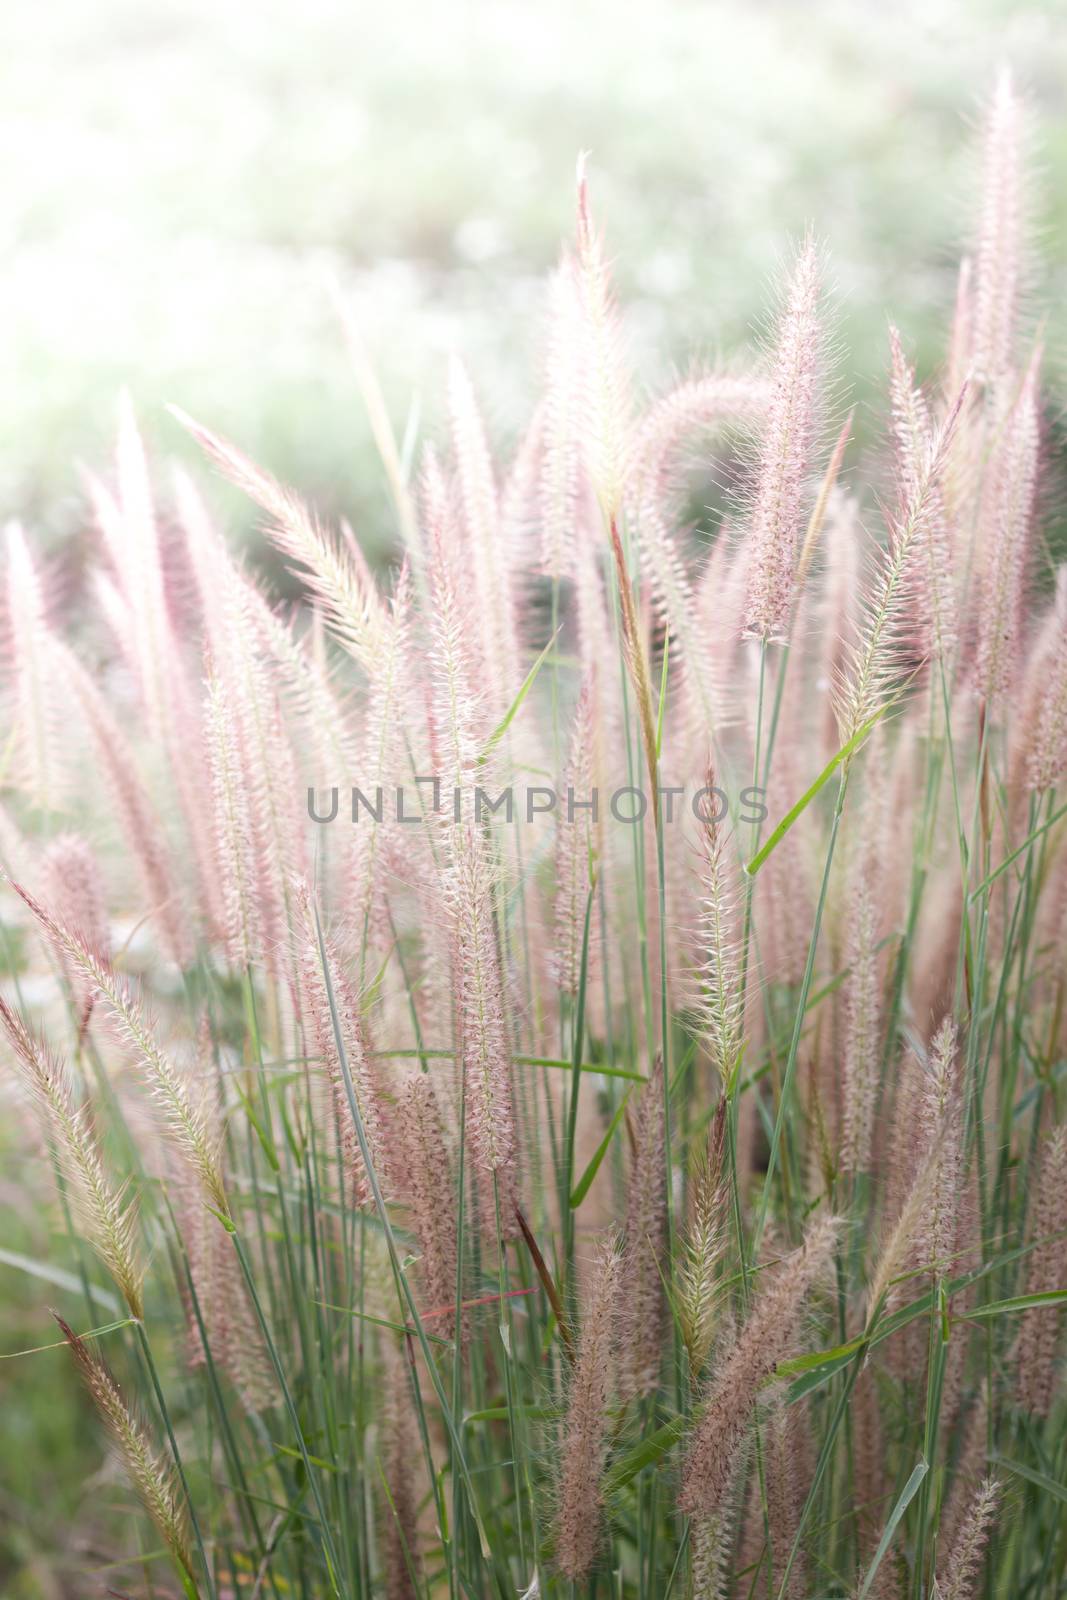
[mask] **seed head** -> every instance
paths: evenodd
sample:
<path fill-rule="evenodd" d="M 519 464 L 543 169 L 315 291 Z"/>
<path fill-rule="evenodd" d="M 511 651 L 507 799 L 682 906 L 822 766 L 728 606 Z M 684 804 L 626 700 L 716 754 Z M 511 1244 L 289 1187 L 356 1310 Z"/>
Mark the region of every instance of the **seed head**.
<path fill-rule="evenodd" d="M 53 1316 L 65 1338 L 84 1382 L 107 1427 L 133 1486 L 164 1540 L 178 1568 L 196 1584 L 189 1544 L 187 1520 L 170 1473 L 152 1444 L 143 1425 L 134 1417 L 107 1366 L 56 1312 Z"/>
<path fill-rule="evenodd" d="M 760 440 L 748 535 L 750 554 L 746 632 L 765 640 L 783 638 L 794 591 L 798 545 L 803 525 L 806 483 L 812 469 L 818 414 L 821 331 L 819 316 L 819 261 L 816 243 L 810 236 L 804 242 L 793 265 L 778 322 L 771 368 L 771 395 Z"/>

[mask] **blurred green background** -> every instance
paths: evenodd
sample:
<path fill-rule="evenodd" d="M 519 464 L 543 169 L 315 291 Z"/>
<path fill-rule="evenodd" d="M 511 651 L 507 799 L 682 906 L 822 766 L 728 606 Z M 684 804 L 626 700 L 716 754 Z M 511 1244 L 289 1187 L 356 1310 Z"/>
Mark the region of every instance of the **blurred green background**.
<path fill-rule="evenodd" d="M 87 523 L 77 467 L 109 452 L 119 386 L 129 386 L 151 443 L 163 454 L 196 455 L 162 407 L 172 400 L 234 439 L 380 548 L 391 536 L 382 481 L 327 286 L 336 277 L 354 307 L 399 429 L 413 410 L 433 430 L 449 351 L 463 350 L 480 389 L 493 435 L 506 449 L 528 413 L 538 374 L 543 277 L 572 228 L 574 157 L 589 148 L 595 211 L 607 227 L 640 380 L 652 388 L 696 356 L 730 355 L 747 341 L 789 237 L 811 222 L 826 242 L 837 284 L 841 367 L 869 434 L 885 362 L 885 316 L 899 320 L 926 373 L 940 360 L 959 253 L 971 234 L 976 188 L 975 125 L 998 62 L 1009 61 L 1035 104 L 1034 270 L 1054 368 L 1062 357 L 1067 189 L 1067 16 L 1059 6 L 976 0 L 807 0 L 806 4 L 489 0 L 445 5 L 203 0 L 58 0 L 36 6 L 5 3 L 0 61 L 0 345 L 0 502 L 48 546 L 61 546 Z M 91 1515 L 102 1451 L 69 1365 L 56 1352 L 0 1362 L 0 1595 L 66 1597 L 71 1552 L 92 1563 Z M 50 1229 L 40 1207 L 41 1164 L 15 1127 L 17 1149 L 0 1159 L 5 1250 L 45 1257 Z M 46 1341 L 49 1289 L 9 1263 L 0 1267 L 0 1355 Z M 216 483 L 211 492 L 237 532 L 252 525 L 250 509 Z M 0 1118 L 13 1114 L 0 1084 Z"/>
<path fill-rule="evenodd" d="M 355 307 L 399 427 L 414 404 L 432 429 L 448 350 L 461 347 L 477 379 L 494 435 L 506 446 L 526 415 L 537 372 L 542 276 L 571 230 L 575 154 L 589 148 L 594 202 L 615 254 L 638 372 L 651 385 L 695 355 L 728 354 L 746 341 L 788 238 L 811 221 L 827 243 L 838 288 L 843 367 L 862 403 L 883 371 L 886 314 L 902 322 L 923 367 L 938 360 L 958 251 L 970 232 L 975 187 L 974 124 L 998 61 L 1009 61 L 1033 99 L 1040 180 L 1034 207 L 1042 290 L 1059 316 L 1067 179 L 1067 15 L 1060 6 L 977 0 L 815 0 L 809 4 L 487 0 L 446 4 L 265 0 L 255 7 L 218 0 L 59 0 L 37 8 L 7 3 L 0 77 L 0 150 L 5 174 L 0 271 L 6 382 L 0 386 L 0 494 L 7 514 L 20 514 L 48 540 L 77 528 L 85 512 L 74 465 L 108 449 L 118 386 L 129 385 L 149 436 L 162 450 L 192 453 L 161 407 L 170 399 L 233 437 L 332 511 L 344 510 L 370 543 L 380 534 L 384 501 L 363 413 L 325 284 L 336 275 Z M 250 513 L 219 493 L 236 523 Z"/>

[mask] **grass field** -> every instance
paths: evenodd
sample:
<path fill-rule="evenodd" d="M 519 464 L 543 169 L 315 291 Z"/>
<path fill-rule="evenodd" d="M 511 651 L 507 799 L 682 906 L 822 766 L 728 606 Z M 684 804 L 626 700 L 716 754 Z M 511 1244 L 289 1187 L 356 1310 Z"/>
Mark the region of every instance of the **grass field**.
<path fill-rule="evenodd" d="M 7 126 L 40 118 L 30 63 L 93 67 L 20 182 L 16 350 L 29 378 L 9 449 L 13 521 L 5 532 L 0 793 L 0 1593 L 22 1600 L 88 1596 L 678 1599 L 1057 1596 L 1067 1580 L 1063 1303 L 1067 1300 L 1067 1137 L 1064 1133 L 1067 691 L 1058 338 L 1056 33 L 1037 9 L 1004 22 L 1029 80 L 986 71 L 998 12 L 965 38 L 951 9 L 913 35 L 888 15 L 861 37 L 829 6 L 809 35 L 793 12 L 676 9 L 617 38 L 597 10 L 535 29 L 509 9 L 450 22 L 265 12 L 262 36 L 212 13 L 119 12 L 106 45 L 62 10 L 15 29 L 22 71 Z M 81 313 L 54 291 L 90 227 Z"/>

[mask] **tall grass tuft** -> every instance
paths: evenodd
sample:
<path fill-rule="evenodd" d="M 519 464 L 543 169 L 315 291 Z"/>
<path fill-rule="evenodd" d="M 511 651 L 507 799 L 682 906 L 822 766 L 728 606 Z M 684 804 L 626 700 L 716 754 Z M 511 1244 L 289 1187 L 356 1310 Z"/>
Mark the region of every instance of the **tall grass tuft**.
<path fill-rule="evenodd" d="M 547 286 L 543 386 L 513 458 L 496 450 L 473 368 L 451 363 L 442 436 L 397 443 L 366 355 L 354 346 L 402 551 L 394 570 L 374 572 L 355 538 L 209 428 L 181 415 L 209 469 L 172 478 L 145 453 L 129 401 L 122 401 L 115 462 L 90 479 L 83 594 L 54 583 L 29 530 L 5 536 L 0 926 L 0 1094 L 39 1113 L 6 1118 L 21 1180 L 2 1188 L 34 1222 L 35 1256 L 4 1247 L 0 1269 L 58 1300 L 63 1346 L 2 1355 L 22 1363 L 74 1361 L 143 1512 L 117 1500 L 105 1468 L 85 1482 L 75 1523 L 33 1556 L 53 1592 L 264 1600 L 529 1600 L 1053 1596 L 1064 1591 L 1067 955 L 1067 594 L 1044 488 L 1055 411 L 1028 328 L 1026 106 L 1004 76 L 987 109 L 983 189 L 938 372 L 914 370 L 907 329 L 889 331 L 881 442 L 861 449 L 829 390 L 831 218 L 790 252 L 767 343 L 645 397 L 582 160 L 575 239 Z M 300 595 L 285 607 L 214 526 L 214 471 L 251 498 Z M 709 478 L 728 486 L 721 525 L 691 507 Z"/>

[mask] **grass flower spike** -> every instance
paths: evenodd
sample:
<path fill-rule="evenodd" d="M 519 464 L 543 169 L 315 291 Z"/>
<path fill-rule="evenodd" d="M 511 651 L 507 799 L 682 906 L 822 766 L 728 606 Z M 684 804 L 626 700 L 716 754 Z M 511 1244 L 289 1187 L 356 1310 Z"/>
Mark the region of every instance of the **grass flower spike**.
<path fill-rule="evenodd" d="M 144 1428 L 133 1415 L 106 1365 L 57 1313 L 53 1313 L 91 1397 L 106 1425 L 132 1485 L 159 1531 L 174 1561 L 187 1593 L 197 1594 L 187 1525 L 172 1478 L 149 1439 Z"/>
<path fill-rule="evenodd" d="M 806 486 L 813 469 L 813 457 L 818 421 L 820 361 L 822 337 L 819 315 L 820 276 L 819 253 L 810 235 L 803 243 L 792 267 L 776 329 L 770 376 L 771 394 L 760 438 L 748 533 L 750 549 L 746 631 L 764 641 L 783 638 L 793 597 L 800 537 L 803 529 Z"/>

